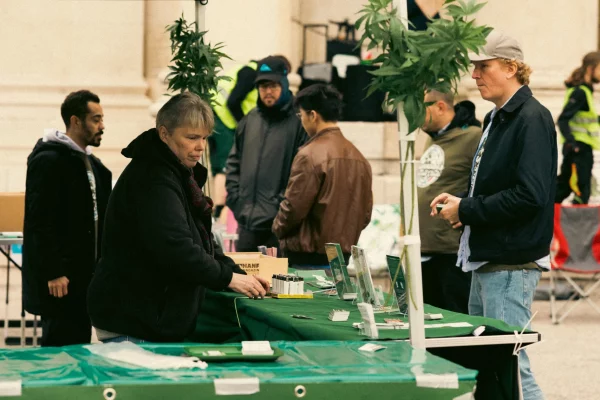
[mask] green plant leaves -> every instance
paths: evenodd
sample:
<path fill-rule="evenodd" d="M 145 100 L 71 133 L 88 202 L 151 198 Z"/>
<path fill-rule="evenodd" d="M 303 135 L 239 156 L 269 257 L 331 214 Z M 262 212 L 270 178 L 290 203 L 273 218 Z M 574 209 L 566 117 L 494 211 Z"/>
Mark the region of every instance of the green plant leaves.
<path fill-rule="evenodd" d="M 220 50 L 225 46 L 220 42 L 215 45 L 205 44 L 204 39 L 206 32 L 196 32 L 196 22 L 188 24 L 183 16 L 165 29 L 169 34 L 171 42 L 171 50 L 173 57 L 169 68 L 171 72 L 166 76 L 169 90 L 182 92 L 187 90 L 196 94 L 210 104 L 215 105 L 213 97 L 220 80 L 229 80 L 232 78 L 217 75 L 223 69 L 221 59 L 229 57 Z"/>
<path fill-rule="evenodd" d="M 486 4 L 472 0 L 445 0 L 445 14 L 452 18 L 431 20 L 426 31 L 408 31 L 398 17 L 395 9 L 391 8 L 392 0 L 368 0 L 368 4 L 359 11 L 360 16 L 355 27 L 365 29 L 359 44 L 368 43 L 369 48 L 377 47 L 383 52 L 374 60 L 381 68 L 370 72 L 373 76 L 367 95 L 380 90 L 388 93 L 386 104 L 395 106 L 402 103 L 409 125 L 409 131 L 412 132 L 423 124 L 425 116 L 424 91 L 428 89 L 434 89 L 444 92 L 455 91 L 462 74 L 468 71 L 470 62 L 468 52 L 478 52 L 485 43 L 485 38 L 492 29 L 485 26 L 477 26 L 470 18 Z"/>

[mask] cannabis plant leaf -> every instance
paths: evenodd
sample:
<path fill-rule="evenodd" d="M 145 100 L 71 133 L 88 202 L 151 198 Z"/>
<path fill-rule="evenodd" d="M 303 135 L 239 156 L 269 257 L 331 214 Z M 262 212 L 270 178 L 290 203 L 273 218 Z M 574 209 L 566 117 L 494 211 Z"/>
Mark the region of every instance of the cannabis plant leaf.
<path fill-rule="evenodd" d="M 168 89 L 172 91 L 189 91 L 195 93 L 208 103 L 214 105 L 214 96 L 220 80 L 231 80 L 229 77 L 218 76 L 222 68 L 221 58 L 230 58 L 221 51 L 224 47 L 221 42 L 215 45 L 205 44 L 204 38 L 206 31 L 196 33 L 196 21 L 190 24 L 182 17 L 166 28 L 171 40 L 172 63 L 169 67 L 171 72 L 167 75 Z"/>
<path fill-rule="evenodd" d="M 434 89 L 444 92 L 455 91 L 461 76 L 468 71 L 470 62 L 468 52 L 479 52 L 492 28 L 484 26 L 476 26 L 473 20 L 468 20 L 486 4 L 472 0 L 446 0 L 444 14 L 452 19 L 438 19 L 430 21 L 425 31 L 413 31 L 407 30 L 392 6 L 392 0 L 368 0 L 368 4 L 359 11 L 360 17 L 356 23 L 356 27 L 365 29 L 359 44 L 367 43 L 370 48 L 378 47 L 382 53 L 373 61 L 381 67 L 371 72 L 373 79 L 368 90 L 368 96 L 379 89 L 388 93 L 386 104 L 396 106 L 402 103 L 409 125 L 409 131 L 412 132 L 423 124 L 425 116 L 424 94 L 427 89 Z"/>

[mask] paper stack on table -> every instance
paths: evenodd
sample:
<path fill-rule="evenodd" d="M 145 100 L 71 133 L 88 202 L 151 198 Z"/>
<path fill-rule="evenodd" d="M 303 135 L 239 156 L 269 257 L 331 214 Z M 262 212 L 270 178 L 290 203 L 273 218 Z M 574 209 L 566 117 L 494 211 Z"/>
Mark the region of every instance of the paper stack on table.
<path fill-rule="evenodd" d="M 347 321 L 349 317 L 350 312 L 345 310 L 337 310 L 333 309 L 329 314 L 329 320 L 336 322 Z"/>
<path fill-rule="evenodd" d="M 242 355 L 273 355 L 274 352 L 270 345 L 270 341 L 242 341 Z"/>

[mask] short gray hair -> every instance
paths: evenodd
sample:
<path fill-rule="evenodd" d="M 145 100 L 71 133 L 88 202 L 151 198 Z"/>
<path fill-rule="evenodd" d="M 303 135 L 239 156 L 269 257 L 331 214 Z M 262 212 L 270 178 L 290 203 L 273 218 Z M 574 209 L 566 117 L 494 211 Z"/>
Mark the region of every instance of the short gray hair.
<path fill-rule="evenodd" d="M 427 91 L 427 93 L 431 96 L 430 97 L 433 102 L 441 101 L 445 103 L 451 108 L 454 106 L 454 94 L 450 91 L 445 93 L 434 89 Z"/>
<path fill-rule="evenodd" d="M 214 128 L 214 115 L 210 106 L 197 95 L 191 92 L 183 92 L 170 98 L 168 102 L 162 106 L 157 115 L 156 120 L 156 127 L 157 131 L 163 125 L 169 132 L 173 132 L 178 127 L 206 128 L 211 134 Z"/>

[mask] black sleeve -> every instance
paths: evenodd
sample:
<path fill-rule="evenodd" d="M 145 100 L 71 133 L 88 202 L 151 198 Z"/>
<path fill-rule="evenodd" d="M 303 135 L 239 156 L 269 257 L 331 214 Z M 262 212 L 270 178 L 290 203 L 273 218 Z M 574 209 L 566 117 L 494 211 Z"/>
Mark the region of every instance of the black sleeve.
<path fill-rule="evenodd" d="M 219 244 L 213 241 L 215 248 L 215 259 L 231 269 L 233 273 L 236 273 L 246 275 L 246 272 L 242 269 L 229 257 L 224 254 L 223 250 Z"/>
<path fill-rule="evenodd" d="M 488 196 L 481 195 L 462 199 L 459 206 L 459 219 L 465 225 L 496 225 L 528 218 L 541 208 L 545 207 L 551 197 L 552 183 L 556 178 L 556 171 L 550 171 L 548 167 L 552 163 L 556 146 L 556 134 L 554 124 L 550 113 L 540 112 L 536 115 L 521 119 L 522 128 L 518 136 L 518 146 L 515 150 L 519 153 L 516 169 L 517 173 L 515 186 Z"/>
<path fill-rule="evenodd" d="M 567 142 L 573 142 L 575 141 L 568 123 L 578 111 L 588 111 L 589 109 L 585 93 L 581 88 L 576 88 L 572 93 L 567 103 L 563 109 L 558 119 L 559 130 Z"/>
<path fill-rule="evenodd" d="M 169 266 L 164 275 L 176 281 L 200 285 L 213 290 L 221 290 L 228 286 L 232 278 L 232 268 L 208 254 L 201 245 L 195 243 L 188 223 L 184 199 L 181 194 L 181 190 L 171 177 L 158 175 L 149 182 L 135 195 L 136 201 L 135 207 L 139 216 L 139 241 L 149 256 L 159 265 Z"/>
<path fill-rule="evenodd" d="M 64 168 L 58 155 L 49 152 L 40 154 L 32 158 L 28 166 L 26 179 L 27 221 L 27 234 L 31 235 L 26 240 L 33 245 L 32 251 L 36 252 L 36 258 L 44 261 L 40 263 L 31 263 L 32 267 L 38 267 L 43 270 L 35 272 L 48 281 L 67 275 L 68 271 L 67 265 L 69 244 L 65 242 L 68 237 L 64 231 L 68 217 L 69 210 L 62 205 L 61 197 L 67 193 L 67 179 L 65 179 Z"/>
<path fill-rule="evenodd" d="M 257 74 L 255 70 L 247 66 L 238 71 L 236 84 L 229 95 L 226 105 L 238 123 L 244 116 L 241 106 L 241 104 L 246 97 L 255 87 L 254 81 Z"/>
<path fill-rule="evenodd" d="M 226 163 L 226 189 L 227 193 L 226 202 L 227 207 L 233 212 L 236 219 L 239 217 L 237 208 L 239 197 L 240 166 L 241 162 L 241 158 L 243 151 L 243 138 L 246 124 L 246 120 L 244 119 L 237 125 L 234 143 L 231 150 Z"/>

